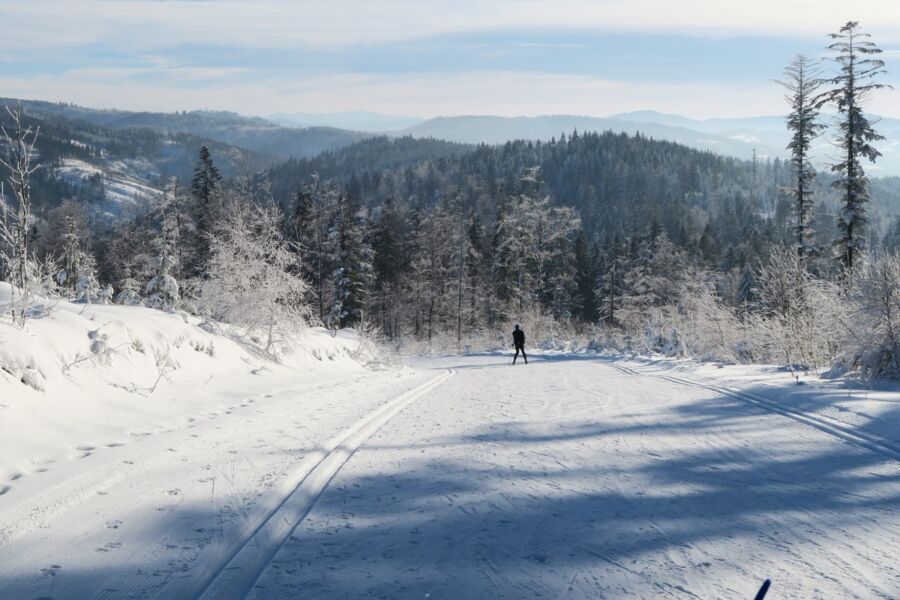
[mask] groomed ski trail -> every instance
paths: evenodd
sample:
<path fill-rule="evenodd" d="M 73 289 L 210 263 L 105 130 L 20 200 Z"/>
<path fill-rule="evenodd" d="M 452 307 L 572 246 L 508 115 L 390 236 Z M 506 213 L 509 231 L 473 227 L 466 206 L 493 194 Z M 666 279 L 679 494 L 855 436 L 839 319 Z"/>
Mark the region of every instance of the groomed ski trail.
<path fill-rule="evenodd" d="M 900 447 L 887 441 L 854 429 L 821 415 L 813 415 L 782 405 L 778 405 L 755 394 L 741 390 L 696 381 L 679 377 L 645 372 L 613 362 L 607 363 L 622 373 L 635 376 L 652 377 L 681 385 L 703 389 L 737 399 L 809 426 L 847 442 L 859 446 L 888 458 L 900 461 Z"/>
<path fill-rule="evenodd" d="M 424 384 L 402 395 L 382 406 L 326 442 L 322 448 L 302 461 L 290 481 L 297 482 L 293 490 L 282 499 L 278 506 L 241 540 L 226 562 L 214 570 L 195 574 L 181 590 L 166 589 L 167 597 L 174 592 L 178 597 L 223 600 L 244 598 L 276 553 L 309 512 L 330 481 L 362 444 L 408 406 L 440 385 L 455 373 L 451 370 L 447 370 Z"/>

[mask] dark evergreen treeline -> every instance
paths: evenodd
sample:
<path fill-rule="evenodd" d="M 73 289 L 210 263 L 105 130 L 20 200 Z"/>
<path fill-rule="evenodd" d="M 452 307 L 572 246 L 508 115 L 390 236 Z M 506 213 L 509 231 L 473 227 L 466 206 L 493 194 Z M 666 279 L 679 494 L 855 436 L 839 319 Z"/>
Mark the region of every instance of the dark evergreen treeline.
<path fill-rule="evenodd" d="M 462 339 L 528 313 L 581 322 L 614 321 L 636 303 L 666 303 L 665 263 L 691 265 L 717 272 L 719 295 L 736 307 L 753 293 L 753 273 L 774 244 L 791 240 L 791 201 L 783 189 L 790 180 L 790 165 L 779 161 L 741 161 L 641 137 L 607 133 L 572 134 L 547 143 L 515 142 L 496 147 L 472 147 L 433 140 L 375 138 L 313 159 L 293 160 L 250 178 L 220 179 L 216 150 L 207 147 L 191 169 L 192 184 L 169 185 L 166 198 L 130 220 L 113 222 L 92 217 L 75 201 L 49 212 L 35 233 L 36 248 L 51 256 L 55 232 L 78 229 L 82 247 L 93 251 L 99 284 L 141 291 L 150 280 L 160 281 L 159 264 L 179 283 L 184 302 L 190 301 L 190 280 L 204 277 L 207 244 L 226 197 L 282 209 L 284 236 L 299 249 L 303 276 L 310 287 L 308 301 L 317 320 L 332 327 L 354 326 L 365 320 L 376 323 L 386 335 L 430 339 L 437 333 Z M 822 246 L 832 239 L 835 201 L 825 180 L 816 183 L 820 195 L 815 214 Z M 896 186 L 874 180 L 872 199 L 896 197 Z M 896 243 L 900 227 L 895 225 L 873 243 Z M 158 230 L 168 222 L 166 260 L 162 261 Z M 65 137 L 54 131 L 47 147 Z M 657 281 L 662 288 L 651 292 L 648 281 Z"/>

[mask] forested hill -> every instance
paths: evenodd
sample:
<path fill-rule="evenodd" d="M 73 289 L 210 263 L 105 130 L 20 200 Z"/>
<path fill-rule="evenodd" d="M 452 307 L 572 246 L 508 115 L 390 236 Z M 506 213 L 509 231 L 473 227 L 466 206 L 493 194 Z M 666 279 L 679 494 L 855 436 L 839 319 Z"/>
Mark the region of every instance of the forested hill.
<path fill-rule="evenodd" d="M 277 157 L 283 161 L 292 156 L 314 156 L 324 151 L 336 149 L 370 136 L 370 134 L 343 130 L 330 127 L 287 127 L 256 117 L 248 117 L 225 111 L 188 111 L 164 113 L 93 109 L 70 104 L 28 100 L 0 99 L 0 106 L 21 103 L 27 114 L 42 120 L 78 122 L 99 127 L 107 131 L 124 130 L 130 131 L 141 130 L 152 132 L 165 137 L 183 135 L 206 139 L 263 155 Z"/>
<path fill-rule="evenodd" d="M 374 138 L 311 159 L 293 160 L 270 170 L 276 199 L 289 208 L 299 187 L 316 172 L 322 179 L 336 179 L 375 213 L 388 197 L 411 209 L 432 206 L 462 193 L 466 207 L 473 208 L 488 224 L 495 217 L 499 199 L 523 192 L 547 194 L 556 205 L 575 207 L 590 238 L 631 238 L 653 229 L 663 229 L 678 246 L 702 248 L 733 267 L 766 242 L 788 239 L 790 204 L 781 188 L 789 184 L 789 166 L 781 161 L 744 161 L 649 138 L 610 133 L 575 133 L 547 143 L 519 141 L 497 146 L 474 147 L 429 140 Z M 871 218 L 876 238 L 889 229 L 900 205 L 900 180 L 873 180 Z M 824 177 L 820 186 L 820 205 L 817 214 L 822 244 L 828 246 L 833 236 L 835 198 Z M 521 181 L 527 169 L 538 166 L 541 190 Z"/>
<path fill-rule="evenodd" d="M 255 172 L 278 162 L 278 157 L 219 142 L 213 139 L 185 132 L 170 132 L 149 128 L 127 128 L 111 127 L 65 114 L 61 111 L 26 112 L 24 120 L 25 125 L 39 131 L 35 145 L 40 164 L 31 181 L 33 199 L 37 213 L 42 214 L 69 199 L 84 204 L 87 208 L 113 214 L 121 214 L 123 208 L 136 208 L 146 202 L 153 202 L 165 182 L 172 176 L 184 181 L 189 181 L 199 148 L 205 145 L 216 155 L 219 168 L 224 176 L 232 177 Z M 12 123 L 0 100 L 0 125 L 10 130 Z"/>

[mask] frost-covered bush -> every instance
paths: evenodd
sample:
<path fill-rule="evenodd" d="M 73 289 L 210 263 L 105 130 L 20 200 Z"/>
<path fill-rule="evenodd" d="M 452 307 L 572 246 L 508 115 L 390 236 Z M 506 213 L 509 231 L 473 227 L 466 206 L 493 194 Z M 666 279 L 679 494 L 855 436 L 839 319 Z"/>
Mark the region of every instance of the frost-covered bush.
<path fill-rule="evenodd" d="M 138 281 L 128 276 L 119 283 L 119 292 L 115 300 L 117 304 L 129 306 L 138 306 L 144 303 L 140 294 L 140 285 Z"/>
<path fill-rule="evenodd" d="M 89 303 L 96 302 L 101 291 L 101 288 L 96 276 L 93 263 L 86 262 L 76 273 L 74 289 L 77 302 Z"/>
<path fill-rule="evenodd" d="M 145 291 L 147 306 L 168 311 L 174 310 L 178 306 L 180 299 L 180 291 L 179 284 L 170 272 L 172 265 L 171 259 L 167 253 L 163 252 L 157 259 L 155 273 L 147 284 Z"/>
<path fill-rule="evenodd" d="M 111 285 L 107 284 L 100 289 L 96 296 L 96 300 L 98 304 L 111 304 L 113 300 L 115 293 L 114 289 Z"/>
<path fill-rule="evenodd" d="M 843 335 L 842 326 L 846 319 L 847 301 L 838 285 L 810 274 L 796 250 L 780 246 L 773 249 L 767 261 L 759 271 L 757 311 L 764 321 L 761 325 L 770 336 L 775 352 L 771 360 L 814 370 L 834 362 Z"/>
<path fill-rule="evenodd" d="M 199 308 L 214 319 L 244 327 L 251 337 L 262 335 L 261 342 L 267 352 L 272 351 L 282 340 L 281 334 L 285 331 L 305 326 L 307 312 L 303 300 L 308 285 L 299 277 L 298 252 L 283 238 L 280 212 L 274 208 L 235 202 L 226 213 L 216 233 L 210 240 L 211 256 L 206 278 L 199 283 Z"/>
<path fill-rule="evenodd" d="M 850 285 L 850 294 L 855 308 L 846 328 L 844 366 L 861 369 L 865 377 L 900 377 L 900 256 L 880 252 L 857 268 Z"/>

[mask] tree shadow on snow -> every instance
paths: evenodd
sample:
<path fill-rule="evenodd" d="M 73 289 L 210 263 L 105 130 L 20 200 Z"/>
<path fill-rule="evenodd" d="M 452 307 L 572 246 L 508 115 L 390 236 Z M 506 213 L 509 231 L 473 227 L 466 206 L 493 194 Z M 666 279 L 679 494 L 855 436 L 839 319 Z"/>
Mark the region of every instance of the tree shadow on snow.
<path fill-rule="evenodd" d="M 703 391 L 698 399 L 663 408 L 669 412 L 652 421 L 636 417 L 625 423 L 590 420 L 563 422 L 549 431 L 528 421 L 489 424 L 455 437 L 393 445 L 371 440 L 353 460 L 368 460 L 374 472 L 355 476 L 349 467 L 337 475 L 261 577 L 251 598 L 555 598 L 559 597 L 624 598 L 646 596 L 751 598 L 764 577 L 773 577 L 780 598 L 795 582 L 831 573 L 830 589 L 853 595 L 841 572 L 850 568 L 829 551 L 829 544 L 849 544 L 841 550 L 853 554 L 880 526 L 897 533 L 900 471 L 892 460 L 730 397 Z M 197 533 L 186 530 L 184 540 L 171 540 L 176 550 L 166 555 L 145 557 L 140 564 L 121 564 L 111 552 L 109 566 L 87 572 L 36 564 L 32 573 L 0 576 L 0 598 L 73 597 L 78 590 L 94 598 L 167 597 L 168 584 L 195 572 L 192 556 L 203 555 Z M 187 524 L 217 519 L 203 507 L 185 507 L 179 516 Z M 159 585 L 136 587 L 129 583 L 139 570 Z M 781 426 L 803 433 L 802 440 L 770 435 Z M 888 564 L 897 546 L 869 549 Z M 148 544 L 159 541 L 150 529 L 135 536 Z M 545 360 L 597 360 L 571 357 Z"/>

